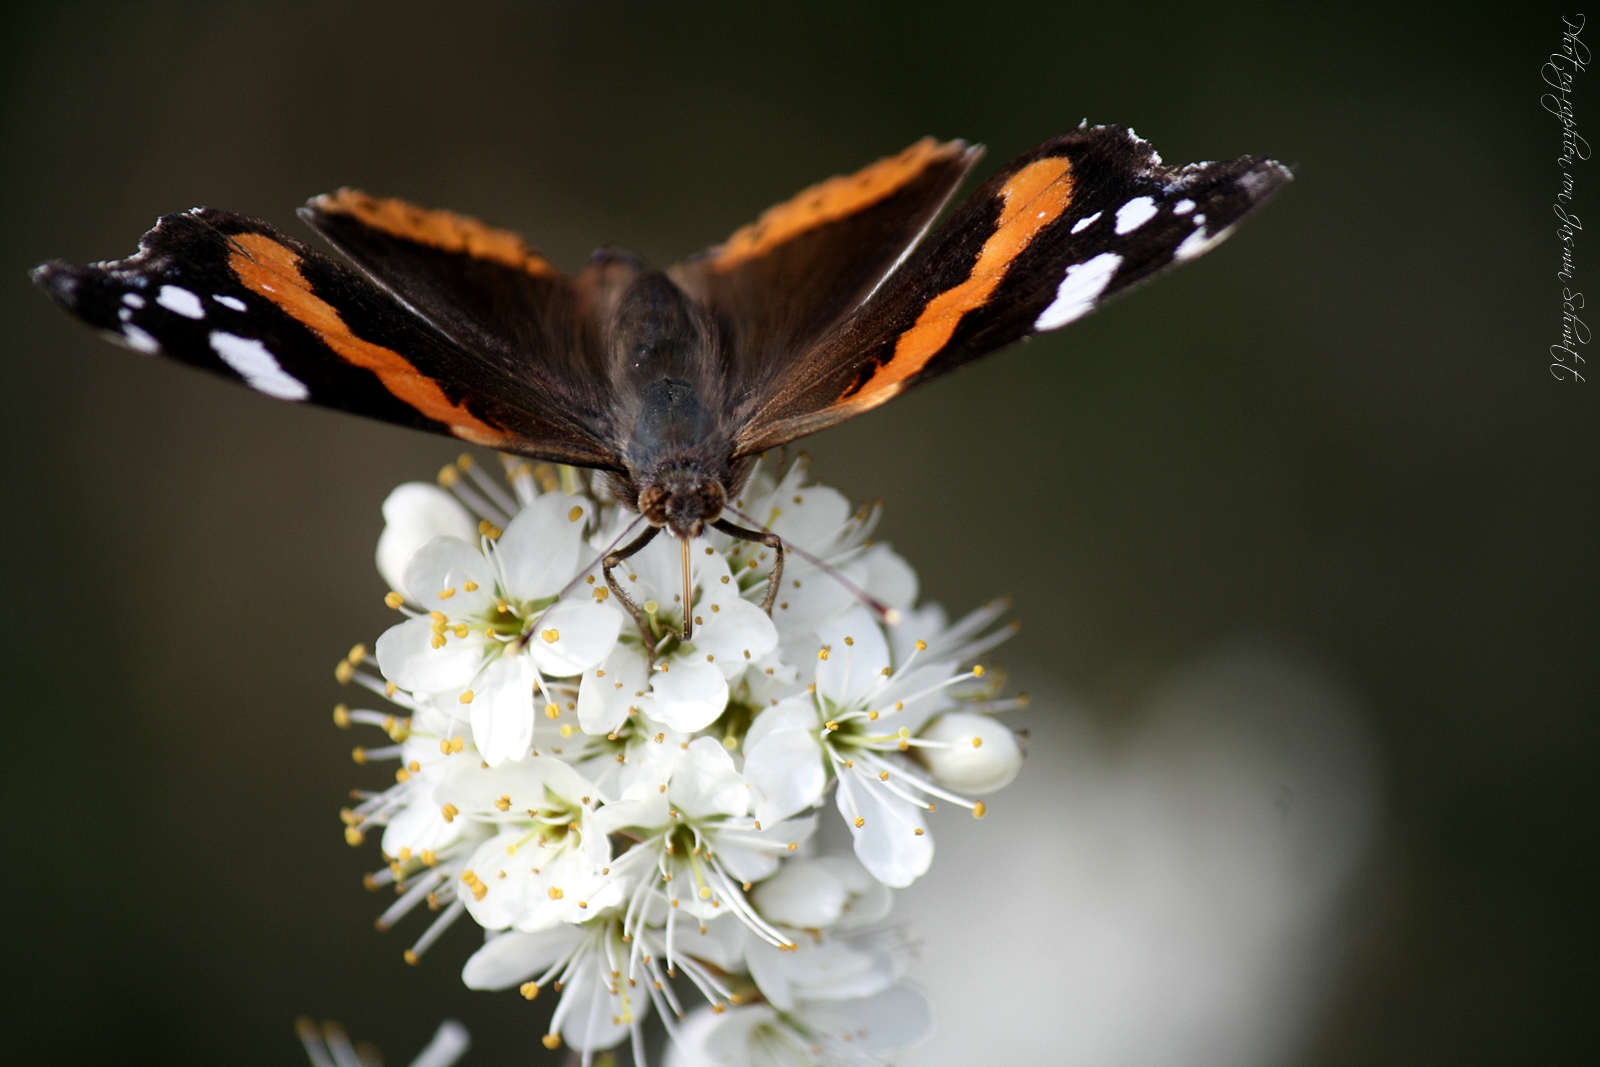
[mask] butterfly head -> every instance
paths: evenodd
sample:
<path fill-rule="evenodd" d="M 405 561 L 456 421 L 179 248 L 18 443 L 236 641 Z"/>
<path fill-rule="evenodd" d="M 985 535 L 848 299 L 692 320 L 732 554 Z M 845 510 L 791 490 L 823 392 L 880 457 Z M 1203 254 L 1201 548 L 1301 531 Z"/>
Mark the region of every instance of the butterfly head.
<path fill-rule="evenodd" d="M 666 527 L 671 534 L 682 539 L 691 539 L 701 536 L 707 526 L 719 518 L 727 501 L 727 494 L 721 482 L 692 469 L 666 470 L 638 494 L 638 509 L 653 526 Z"/>

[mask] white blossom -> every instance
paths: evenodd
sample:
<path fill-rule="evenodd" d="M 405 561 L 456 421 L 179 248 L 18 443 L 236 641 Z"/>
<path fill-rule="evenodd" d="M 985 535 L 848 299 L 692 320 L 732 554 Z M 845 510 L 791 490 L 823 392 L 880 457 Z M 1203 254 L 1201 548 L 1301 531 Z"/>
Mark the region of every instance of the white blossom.
<path fill-rule="evenodd" d="M 343 815 L 352 845 L 381 830 L 384 865 L 366 881 L 399 894 L 378 922 L 387 929 L 424 904 L 437 915 L 405 953 L 414 964 L 456 920 L 467 915 L 487 936 L 461 976 L 468 987 L 560 995 L 543 1044 L 593 1054 L 628 1040 L 643 1064 L 645 1019 L 656 1014 L 674 1036 L 674 1064 L 871 1064 L 920 1038 L 930 1026 L 926 999 L 899 978 L 897 940 L 883 929 L 893 893 L 928 871 L 934 852 L 927 814 L 943 801 L 984 813 L 974 795 L 995 791 L 1016 776 L 1022 752 L 993 714 L 1011 707 L 979 659 L 1010 632 L 991 628 L 1004 606 L 994 603 L 950 625 L 938 606 L 916 607 L 917 575 L 889 546 L 870 541 L 878 509 L 853 510 L 837 491 L 808 483 L 803 462 L 775 476 L 760 464 L 729 510 L 733 522 L 779 534 L 787 551 L 770 618 L 762 606 L 776 573 L 773 549 L 713 530 L 689 544 L 690 596 L 685 604 L 682 543 L 661 536 L 613 572 L 645 622 L 642 629 L 602 577 L 600 559 L 636 533 L 640 520 L 578 472 L 507 460 L 507 488 L 464 457 L 431 486 L 410 482 L 387 499 L 377 564 L 392 590 L 385 602 L 408 617 L 380 636 L 373 659 L 358 645 L 335 673 L 385 699 L 393 710 L 339 706 L 337 721 L 383 729 L 389 743 L 354 751 L 358 762 L 398 761 L 393 785 L 363 794 Z M 839 810 L 853 837 L 855 857 L 810 855 L 819 811 Z M 699 1010 L 678 1000 L 689 986 L 706 1002 Z"/>

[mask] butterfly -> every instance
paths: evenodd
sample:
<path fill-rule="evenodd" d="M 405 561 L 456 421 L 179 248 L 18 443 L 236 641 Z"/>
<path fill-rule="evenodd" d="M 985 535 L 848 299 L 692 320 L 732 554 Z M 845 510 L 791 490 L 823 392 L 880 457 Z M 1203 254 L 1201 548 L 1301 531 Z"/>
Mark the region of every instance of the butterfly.
<path fill-rule="evenodd" d="M 641 515 L 642 533 L 603 557 L 607 584 L 648 636 L 647 621 L 615 579 L 612 570 L 665 530 L 683 542 L 685 603 L 690 603 L 689 542 L 708 527 L 773 548 L 776 560 L 763 607 L 770 610 L 781 580 L 784 542 L 732 507 L 760 453 L 852 418 L 1005 345 L 1064 326 L 1154 274 L 1205 253 L 1292 176 L 1284 165 L 1255 157 L 1166 168 L 1149 144 L 1124 127 L 1084 125 L 1012 160 L 932 227 L 983 148 L 926 138 L 851 175 L 830 178 L 767 210 L 723 242 L 661 272 L 620 249 L 601 248 L 578 275 L 565 276 L 515 234 L 460 215 L 346 189 L 310 200 L 299 215 L 354 266 L 345 265 L 253 218 L 205 207 L 162 217 L 130 258 L 81 266 L 55 261 L 36 268 L 32 278 L 63 308 L 127 348 L 203 367 L 277 399 L 314 403 L 508 452 L 604 472 L 616 497 Z"/>

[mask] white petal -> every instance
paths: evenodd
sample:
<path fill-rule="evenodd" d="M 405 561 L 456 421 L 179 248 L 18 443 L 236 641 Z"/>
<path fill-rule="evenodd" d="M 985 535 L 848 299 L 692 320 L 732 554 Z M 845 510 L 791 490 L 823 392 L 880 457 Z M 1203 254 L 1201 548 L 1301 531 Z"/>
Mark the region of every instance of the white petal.
<path fill-rule="evenodd" d="M 767 1036 L 771 1031 L 788 1029 L 770 1006 L 764 1004 L 728 1009 L 721 1015 L 712 1015 L 713 1025 L 705 1027 L 700 1046 L 703 1059 L 691 1062 L 697 1067 L 704 1063 L 717 1067 L 811 1067 L 819 1061 L 795 1058 L 793 1048 L 783 1048 L 785 1042 L 773 1040 Z M 798 1045 L 799 1041 L 791 1036 L 789 1043 Z"/>
<path fill-rule="evenodd" d="M 452 618 L 483 616 L 494 604 L 495 573 L 492 565 L 475 546 L 455 537 L 434 537 L 413 553 L 404 570 L 404 590 L 410 599 L 431 611 L 439 611 Z M 469 592 L 466 587 L 468 582 L 477 587 Z"/>
<path fill-rule="evenodd" d="M 1011 731 L 990 716 L 965 712 L 945 712 L 920 732 L 919 737 L 951 746 L 947 748 L 918 747 L 917 753 L 926 763 L 937 783 L 970 794 L 986 794 L 1002 788 L 1014 779 L 1022 764 L 1022 754 Z"/>
<path fill-rule="evenodd" d="M 528 642 L 528 649 L 538 667 L 547 674 L 558 677 L 577 675 L 601 663 L 611 651 L 620 631 L 622 616 L 617 610 L 605 605 L 568 600 L 556 604 L 539 616 Z"/>
<path fill-rule="evenodd" d="M 825 555 L 834 545 L 850 518 L 853 510 L 848 500 L 836 490 L 823 486 L 814 485 L 801 488 L 786 500 L 774 501 L 781 514 L 769 521 L 769 527 L 786 540 L 816 555 Z M 795 504 L 793 496 L 800 497 L 801 503 Z M 766 521 L 768 516 L 755 516 Z"/>
<path fill-rule="evenodd" d="M 781 589 L 773 610 L 773 620 L 782 633 L 811 633 L 826 622 L 847 611 L 858 602 L 850 591 L 834 577 L 791 554 L 787 559 Z M 865 583 L 868 571 L 860 562 L 852 562 L 837 568 L 844 577 L 859 587 Z"/>
<path fill-rule="evenodd" d="M 697 617 L 705 619 L 705 624 L 694 632 L 692 659 L 715 662 L 726 678 L 735 678 L 754 662 L 778 647 L 778 636 L 773 621 L 756 605 L 734 595 L 714 601 L 717 611 L 709 611 L 703 602 L 696 607 Z"/>
<path fill-rule="evenodd" d="M 833 870 L 814 861 L 796 860 L 785 864 L 778 873 L 752 890 L 751 898 L 764 918 L 772 922 L 800 929 L 809 928 L 818 929 L 830 926 L 839 918 L 850 896 L 846 887 Z"/>
<path fill-rule="evenodd" d="M 836 798 L 838 808 L 853 836 L 855 854 L 867 870 L 885 885 L 901 888 L 909 885 L 928 870 L 933 856 L 932 835 L 926 829 L 922 809 L 870 784 L 860 776 L 847 773 L 849 777 L 841 778 Z"/>
<path fill-rule="evenodd" d="M 864 586 L 867 592 L 889 606 L 903 610 L 909 609 L 915 602 L 919 589 L 919 581 L 916 573 L 907 562 L 886 544 L 878 543 L 867 551 L 860 560 L 866 571 Z"/>
<path fill-rule="evenodd" d="M 670 664 L 670 671 L 657 671 L 652 680 L 652 689 L 656 702 L 656 713 L 661 722 L 676 730 L 691 733 L 707 727 L 723 713 L 728 701 L 728 683 L 722 672 L 713 664 L 686 662 Z"/>
<path fill-rule="evenodd" d="M 466 868 L 479 878 L 485 891 L 482 897 L 477 896 L 463 884 L 456 887 L 463 897 L 467 909 L 477 923 L 487 929 L 506 929 L 518 921 L 524 914 L 528 900 L 530 876 L 526 856 L 507 855 L 507 848 L 513 846 L 525 835 L 519 828 L 502 832 L 481 844 L 469 860 Z"/>
<path fill-rule="evenodd" d="M 817 693 L 839 705 L 852 704 L 884 683 L 883 669 L 890 666 L 888 644 L 881 628 L 868 610 L 858 605 L 842 616 L 819 627 L 817 633 L 820 644 L 828 649 L 826 661 L 819 657 L 816 674 Z"/>
<path fill-rule="evenodd" d="M 476 635 L 461 640 L 450 633 L 442 647 L 434 648 L 430 619 L 419 616 L 392 627 L 381 635 L 376 644 L 377 663 L 384 676 L 401 688 L 415 693 L 430 694 L 461 690 L 470 683 L 482 667 L 487 650 L 486 639 Z"/>
<path fill-rule="evenodd" d="M 821 801 L 827 781 L 821 744 L 813 730 L 783 729 L 767 733 L 755 746 L 747 748 L 743 775 L 753 799 L 755 818 L 765 824 L 775 822 L 812 807 Z"/>
<path fill-rule="evenodd" d="M 652 1001 L 642 987 L 629 987 L 625 981 L 618 984 L 619 996 L 610 994 L 609 975 L 602 973 L 603 957 L 591 952 L 575 975 L 567 981 L 562 994 L 562 1006 L 565 1010 L 561 1026 L 561 1036 L 569 1047 L 578 1052 L 595 1051 L 612 1047 L 628 1037 L 630 1024 L 647 1016 Z"/>
<path fill-rule="evenodd" d="M 405 568 L 413 553 L 424 544 L 436 537 L 448 536 L 471 542 L 477 535 L 476 524 L 471 515 L 452 495 L 437 486 L 419 482 L 404 483 L 391 492 L 382 505 L 385 526 L 379 538 L 376 555 L 377 568 L 391 590 L 404 591 Z"/>
<path fill-rule="evenodd" d="M 822 725 L 812 700 L 808 696 L 786 699 L 761 711 L 756 717 L 746 734 L 743 746 L 747 752 L 769 734 L 781 729 L 795 729 L 814 732 Z"/>
<path fill-rule="evenodd" d="M 816 831 L 817 821 L 813 814 L 800 818 L 783 820 L 774 823 L 762 822 L 762 830 L 733 830 L 725 825 L 717 835 L 715 844 L 716 852 L 726 870 L 737 882 L 762 882 L 774 875 L 779 866 L 779 856 L 788 854 L 787 847 L 809 841 Z"/>
<path fill-rule="evenodd" d="M 893 895 L 891 890 L 872 876 L 853 856 L 828 855 L 807 861 L 831 871 L 847 889 L 849 897 L 836 923 L 836 929 L 843 930 L 869 925 L 883 919 L 891 910 Z"/>
<path fill-rule="evenodd" d="M 578 712 L 580 727 L 585 733 L 601 736 L 614 732 L 627 720 L 630 707 L 639 707 L 642 701 L 649 697 L 650 680 L 647 660 L 642 650 L 632 644 L 618 642 L 599 666 L 584 673 L 579 689 Z"/>
<path fill-rule="evenodd" d="M 668 794 L 674 805 L 689 818 L 699 819 L 717 815 L 744 816 L 749 809 L 749 791 L 730 754 L 719 740 L 712 737 L 701 737 L 692 742 L 675 766 Z"/>
<path fill-rule="evenodd" d="M 534 674 L 532 666 L 524 655 L 509 654 L 501 656 L 478 677 L 470 710 L 470 718 L 475 743 L 485 761 L 492 767 L 509 760 L 520 760 L 528 753 L 532 743 L 535 719 L 533 694 Z"/>
<path fill-rule="evenodd" d="M 508 525 L 494 547 L 505 575 L 508 596 L 517 601 L 533 601 L 555 596 L 577 575 L 581 559 L 587 549 L 582 535 L 593 506 L 586 498 L 558 493 L 550 493 L 539 497 L 525 507 Z"/>
<path fill-rule="evenodd" d="M 703 924 L 703 929 L 685 924 L 679 926 L 675 932 L 675 950 L 708 962 L 728 972 L 742 971 L 745 947 L 749 939 L 748 928 L 734 915 L 724 915 Z"/>
<path fill-rule="evenodd" d="M 534 934 L 510 932 L 492 938 L 467 961 L 462 976 L 465 986 L 477 990 L 499 990 L 511 987 L 536 977 L 557 962 L 588 933 L 578 926 L 562 926 Z"/>
<path fill-rule="evenodd" d="M 931 1012 L 926 997 L 913 987 L 901 982 L 873 996 L 854 1000 L 807 1002 L 799 1014 L 807 1022 L 842 1039 L 848 1039 L 859 1048 L 869 1052 L 888 1052 L 909 1047 L 926 1037 L 932 1026 Z"/>

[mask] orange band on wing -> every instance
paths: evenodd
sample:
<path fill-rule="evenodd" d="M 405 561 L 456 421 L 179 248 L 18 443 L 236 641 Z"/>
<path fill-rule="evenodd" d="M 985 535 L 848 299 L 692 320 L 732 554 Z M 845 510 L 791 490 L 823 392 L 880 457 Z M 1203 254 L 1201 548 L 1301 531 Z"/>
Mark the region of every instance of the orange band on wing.
<path fill-rule="evenodd" d="M 1037 160 L 1017 172 L 1000 188 L 1001 208 L 997 229 L 985 242 L 969 275 L 960 283 L 936 296 L 925 306 L 915 323 L 898 338 L 893 355 L 858 391 L 843 400 L 851 407 L 870 408 L 889 400 L 948 343 L 965 314 L 983 306 L 999 286 L 1013 262 L 1045 228 L 1061 216 L 1071 202 L 1074 182 L 1069 161 L 1058 156 Z"/>
<path fill-rule="evenodd" d="M 881 159 L 852 175 L 832 177 L 805 190 L 788 201 L 765 210 L 756 222 L 737 230 L 711 257 L 710 266 L 724 272 L 765 254 L 805 232 L 849 216 L 883 200 L 916 179 L 933 165 L 956 157 L 967 148 L 962 141 L 942 143 L 926 137 L 894 156 Z"/>
<path fill-rule="evenodd" d="M 490 447 L 502 447 L 511 439 L 504 431 L 479 419 L 460 404 L 451 401 L 436 382 L 419 371 L 399 353 L 355 336 L 334 307 L 316 295 L 298 268 L 299 258 L 292 250 L 264 235 L 244 232 L 230 238 L 238 246 L 230 255 L 230 266 L 243 285 L 269 300 L 312 331 L 349 364 L 372 371 L 390 393 L 428 418 L 449 426 L 456 437 Z"/>
<path fill-rule="evenodd" d="M 463 252 L 474 258 L 491 261 L 541 277 L 556 277 L 559 273 L 551 264 L 527 246 L 523 238 L 512 232 L 491 227 L 476 219 L 448 211 L 426 209 L 400 199 L 375 197 L 356 189 L 343 188 L 334 193 L 315 198 L 311 203 L 322 212 L 348 215 L 369 226 L 395 236 L 450 252 Z"/>

